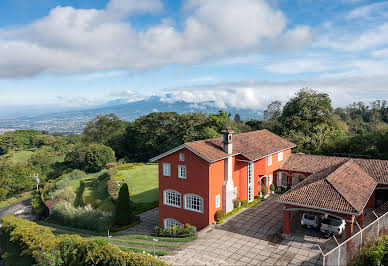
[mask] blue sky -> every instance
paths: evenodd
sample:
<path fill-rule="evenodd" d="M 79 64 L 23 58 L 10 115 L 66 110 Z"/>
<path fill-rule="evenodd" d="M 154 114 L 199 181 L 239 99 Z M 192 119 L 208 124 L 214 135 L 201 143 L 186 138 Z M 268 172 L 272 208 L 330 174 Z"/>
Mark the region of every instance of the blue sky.
<path fill-rule="evenodd" d="M 262 109 L 273 100 L 279 99 L 285 102 L 299 89 L 307 86 L 330 94 L 335 105 L 344 105 L 356 101 L 371 101 L 375 99 L 388 99 L 388 1 L 340 0 L 266 0 L 196 0 L 174 1 L 146 0 L 74 0 L 70 1 L 36 0 L 2 0 L 0 6 L 0 107 L 24 105 L 47 105 L 69 107 L 82 107 L 99 104 L 118 98 L 134 100 L 153 95 L 161 95 L 167 101 L 183 100 L 188 102 L 215 101 L 220 107 L 229 106 L 238 107 L 242 105 L 255 109 Z"/>

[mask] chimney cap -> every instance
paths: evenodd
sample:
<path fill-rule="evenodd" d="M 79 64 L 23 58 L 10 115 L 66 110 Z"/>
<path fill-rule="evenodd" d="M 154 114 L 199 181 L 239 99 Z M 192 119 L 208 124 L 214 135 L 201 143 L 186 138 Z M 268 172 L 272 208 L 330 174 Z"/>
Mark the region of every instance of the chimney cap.
<path fill-rule="evenodd" d="M 230 128 L 228 128 L 221 131 L 221 133 L 222 133 L 226 134 L 225 133 L 229 134 L 233 134 L 235 132 Z"/>

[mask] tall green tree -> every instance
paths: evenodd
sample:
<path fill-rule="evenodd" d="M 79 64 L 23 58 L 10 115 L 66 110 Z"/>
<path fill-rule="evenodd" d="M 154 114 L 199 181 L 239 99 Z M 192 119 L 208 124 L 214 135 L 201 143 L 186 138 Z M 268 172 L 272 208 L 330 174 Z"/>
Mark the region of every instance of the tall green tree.
<path fill-rule="evenodd" d="M 84 130 L 84 139 L 86 143 L 95 143 L 108 145 L 111 139 L 123 134 L 128 123 L 120 119 L 114 114 L 108 114 L 106 115 L 100 115 L 95 118 L 89 122 L 87 124 Z"/>
<path fill-rule="evenodd" d="M 133 221 L 135 217 L 133 211 L 133 204 L 132 204 L 130 199 L 128 185 L 125 183 L 121 185 L 118 196 L 117 200 L 116 209 L 116 218 L 115 223 L 118 225 L 126 225 Z"/>

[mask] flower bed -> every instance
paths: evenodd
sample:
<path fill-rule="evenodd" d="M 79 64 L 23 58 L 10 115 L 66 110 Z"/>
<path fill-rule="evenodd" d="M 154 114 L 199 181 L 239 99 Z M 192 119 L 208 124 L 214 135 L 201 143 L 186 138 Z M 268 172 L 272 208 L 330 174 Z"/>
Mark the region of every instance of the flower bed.
<path fill-rule="evenodd" d="M 219 215 L 216 215 L 215 219 L 217 224 L 222 224 L 226 218 L 227 218 L 237 213 L 242 210 L 242 209 L 251 207 L 256 206 L 262 201 L 260 199 L 256 199 L 251 202 L 247 203 L 249 202 L 243 200 L 241 204 L 242 205 L 238 207 L 233 209 L 232 211 L 228 212 L 222 216 L 220 218 Z"/>

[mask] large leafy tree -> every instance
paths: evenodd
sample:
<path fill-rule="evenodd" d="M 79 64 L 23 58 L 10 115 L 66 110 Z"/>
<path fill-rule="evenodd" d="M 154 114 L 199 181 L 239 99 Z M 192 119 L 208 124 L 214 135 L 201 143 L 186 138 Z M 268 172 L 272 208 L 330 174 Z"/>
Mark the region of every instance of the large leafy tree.
<path fill-rule="evenodd" d="M 298 144 L 298 150 L 308 152 L 319 153 L 323 145 L 334 135 L 339 134 L 339 129 L 335 121 L 333 114 L 333 108 L 331 104 L 331 100 L 327 93 L 319 93 L 311 89 L 303 88 L 296 95 L 287 102 L 283 109 L 282 113 L 279 118 L 279 126 L 278 131 L 284 136 Z"/>

